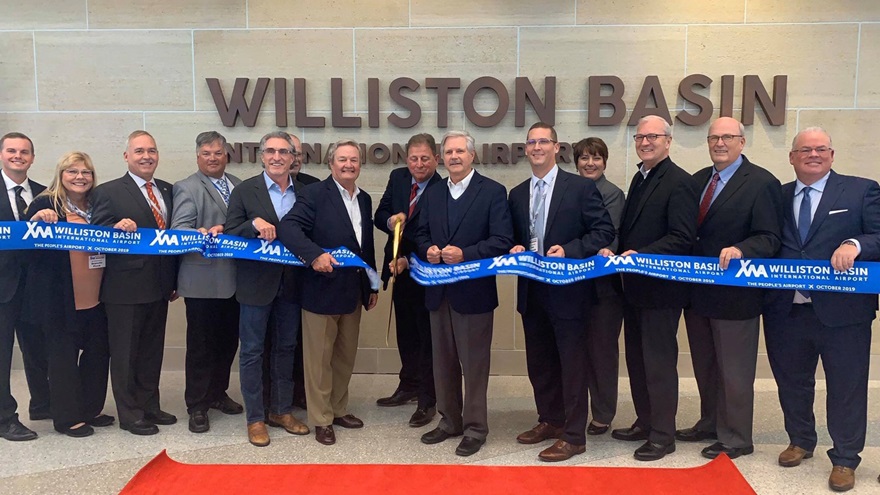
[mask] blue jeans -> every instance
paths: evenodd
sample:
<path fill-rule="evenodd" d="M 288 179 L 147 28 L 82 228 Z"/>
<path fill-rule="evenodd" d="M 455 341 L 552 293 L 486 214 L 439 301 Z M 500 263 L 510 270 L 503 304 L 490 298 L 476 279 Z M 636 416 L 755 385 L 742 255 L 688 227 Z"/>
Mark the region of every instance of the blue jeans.
<path fill-rule="evenodd" d="M 294 353 L 301 322 L 301 305 L 276 297 L 271 304 L 263 306 L 241 304 L 239 323 L 240 329 L 240 380 L 248 424 L 265 420 L 263 397 L 262 364 L 266 339 L 271 339 L 270 373 L 271 393 L 270 411 L 274 414 L 286 414 L 292 411 Z"/>

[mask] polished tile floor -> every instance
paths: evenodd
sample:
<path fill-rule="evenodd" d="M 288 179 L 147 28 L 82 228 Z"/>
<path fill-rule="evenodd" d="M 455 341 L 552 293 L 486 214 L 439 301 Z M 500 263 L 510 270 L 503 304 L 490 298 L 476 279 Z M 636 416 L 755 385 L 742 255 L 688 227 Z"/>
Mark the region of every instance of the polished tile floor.
<path fill-rule="evenodd" d="M 454 455 L 455 440 L 427 447 L 419 442 L 419 436 L 437 424 L 418 429 L 409 428 L 406 423 L 415 406 L 384 408 L 375 406 L 375 398 L 389 394 L 396 385 L 396 377 L 388 375 L 355 375 L 351 385 L 351 411 L 367 423 L 363 430 L 337 430 L 337 445 L 328 447 L 317 443 L 312 435 L 298 438 L 271 427 L 272 445 L 259 449 L 248 444 L 243 416 L 226 416 L 211 410 L 211 431 L 201 435 L 188 432 L 183 397 L 183 372 L 165 372 L 162 377 L 162 408 L 177 415 L 179 422 L 150 437 L 137 437 L 114 427 L 96 429 L 96 435 L 82 439 L 69 438 L 53 431 L 50 421 L 22 421 L 41 435 L 36 441 L 20 443 L 0 441 L 0 494 L 115 494 L 147 462 L 164 448 L 174 460 L 190 463 L 464 463 L 492 465 L 543 465 L 536 456 L 547 445 L 527 446 L 516 443 L 515 435 L 532 426 L 536 419 L 530 385 L 525 377 L 491 377 L 489 391 L 489 413 L 490 431 L 488 442 L 479 453 L 467 459 Z M 827 479 L 831 466 L 825 453 L 831 441 L 824 429 L 824 390 L 817 391 L 816 417 L 820 427 L 817 455 L 794 469 L 776 466 L 776 456 L 787 444 L 773 379 L 759 379 L 756 385 L 755 453 L 735 460 L 737 466 L 759 494 L 807 494 L 828 492 Z M 588 437 L 587 452 L 561 464 L 593 466 L 690 467 L 707 462 L 698 453 L 706 444 L 678 443 L 676 452 L 657 463 L 640 463 L 631 457 L 638 444 L 615 441 L 607 434 L 599 437 Z M 880 382 L 872 380 L 867 443 L 853 493 L 880 493 Z M 691 426 L 698 416 L 699 402 L 694 379 L 682 379 L 678 421 L 679 427 Z M 623 378 L 616 427 L 628 426 L 634 417 L 627 381 Z M 13 371 L 13 391 L 20 404 L 27 404 L 27 389 L 22 371 Z M 239 400 L 237 377 L 234 373 L 230 395 Z M 116 415 L 112 399 L 104 412 Z M 295 414 L 303 420 L 306 412 L 296 410 Z"/>

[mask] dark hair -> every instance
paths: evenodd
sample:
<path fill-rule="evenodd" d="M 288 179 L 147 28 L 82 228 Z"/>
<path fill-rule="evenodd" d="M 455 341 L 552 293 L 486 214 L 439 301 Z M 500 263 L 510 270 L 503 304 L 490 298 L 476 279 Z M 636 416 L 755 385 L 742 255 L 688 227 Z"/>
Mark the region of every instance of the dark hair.
<path fill-rule="evenodd" d="M 31 154 L 35 155 L 34 145 L 32 141 L 29 137 L 22 133 L 16 132 L 10 132 L 0 137 L 0 150 L 3 147 L 6 139 L 23 139 L 27 140 L 30 144 L 31 150 Z"/>
<path fill-rule="evenodd" d="M 227 142 L 225 137 L 218 132 L 214 131 L 207 131 L 199 134 L 196 138 L 196 148 L 197 152 L 202 146 L 212 144 L 215 142 L 220 141 L 221 145 L 225 148 Z"/>
<path fill-rule="evenodd" d="M 420 133 L 412 136 L 409 140 L 406 145 L 406 152 L 409 153 L 411 146 L 426 145 L 432 150 L 432 154 L 436 154 L 437 150 L 436 143 L 434 138 L 431 134 L 425 133 Z"/>
<path fill-rule="evenodd" d="M 608 156 L 608 148 L 605 142 L 601 138 L 595 137 L 588 137 L 576 143 L 573 148 L 573 159 L 576 163 L 581 155 L 600 155 L 607 166 Z"/>
<path fill-rule="evenodd" d="M 540 128 L 545 129 L 549 129 L 551 133 L 551 137 L 554 142 L 558 140 L 556 131 L 552 125 L 539 121 L 534 124 L 529 128 L 528 132 L 531 132 L 531 130 Z"/>

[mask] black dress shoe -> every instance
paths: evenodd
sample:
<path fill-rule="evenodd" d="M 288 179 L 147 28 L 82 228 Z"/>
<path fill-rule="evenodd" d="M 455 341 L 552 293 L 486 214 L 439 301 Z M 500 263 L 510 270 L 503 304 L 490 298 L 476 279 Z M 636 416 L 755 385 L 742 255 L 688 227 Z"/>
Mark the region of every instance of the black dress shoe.
<path fill-rule="evenodd" d="M 710 432 L 699 430 L 695 428 L 688 428 L 675 431 L 675 439 L 680 441 L 689 442 L 698 442 L 708 440 L 716 440 L 717 436 L 716 432 Z"/>
<path fill-rule="evenodd" d="M 754 446 L 752 445 L 736 448 L 727 446 L 720 442 L 717 442 L 705 448 L 700 452 L 705 458 L 713 459 L 722 453 L 726 454 L 730 459 L 734 459 L 743 455 L 748 455 L 754 453 Z"/>
<path fill-rule="evenodd" d="M 88 424 L 84 424 L 84 425 L 77 428 L 69 427 L 62 430 L 59 432 L 74 438 L 81 438 L 89 436 L 94 433 L 94 429 Z"/>
<path fill-rule="evenodd" d="M 97 427 L 105 427 L 112 426 L 116 419 L 112 416 L 104 414 L 101 414 L 87 421 L 86 421 L 90 426 Z"/>
<path fill-rule="evenodd" d="M 25 441 L 37 439 L 37 433 L 22 425 L 17 417 L 4 426 L 0 426 L 0 437 L 12 441 Z"/>
<path fill-rule="evenodd" d="M 434 444 L 441 443 L 449 438 L 463 435 L 460 433 L 451 434 L 446 432 L 439 427 L 438 427 L 433 430 L 422 435 L 421 438 L 421 442 L 425 444 Z"/>
<path fill-rule="evenodd" d="M 610 426 L 611 425 L 605 425 L 603 426 L 597 425 L 590 421 L 587 428 L 587 435 L 601 435 L 607 432 Z"/>
<path fill-rule="evenodd" d="M 175 415 L 159 410 L 158 411 L 144 414 L 144 419 L 151 423 L 155 425 L 173 425 L 178 421 Z"/>
<path fill-rule="evenodd" d="M 210 427 L 209 419 L 206 411 L 197 410 L 189 415 L 189 422 L 188 426 L 190 431 L 194 433 L 203 433 L 209 431 Z"/>
<path fill-rule="evenodd" d="M 352 429 L 361 428 L 364 426 L 363 421 L 351 414 L 346 415 L 341 417 L 334 418 L 333 425 L 342 426 L 340 427 Z"/>
<path fill-rule="evenodd" d="M 147 420 L 143 419 L 130 424 L 120 423 L 120 428 L 133 434 L 147 436 L 157 434 L 159 431 L 158 427 L 153 423 Z"/>
<path fill-rule="evenodd" d="M 653 461 L 661 459 L 666 455 L 675 452 L 675 443 L 664 445 L 648 441 L 634 452 L 634 459 L 642 461 Z"/>
<path fill-rule="evenodd" d="M 480 450 L 481 446 L 485 443 L 485 439 L 479 439 L 468 436 L 464 436 L 455 451 L 456 455 L 461 456 L 469 456 L 474 454 Z"/>
<path fill-rule="evenodd" d="M 378 406 L 387 407 L 400 406 L 418 399 L 418 391 L 405 391 L 398 389 L 389 397 L 381 398 L 376 401 Z"/>
<path fill-rule="evenodd" d="M 632 427 L 612 430 L 612 438 L 624 441 L 640 441 L 647 440 L 649 431 L 642 428 L 636 425 L 630 426 Z"/>
<path fill-rule="evenodd" d="M 436 414 L 436 408 L 432 407 L 431 408 L 423 409 L 419 408 L 414 412 L 409 421 L 409 426 L 415 428 L 424 426 L 428 424 L 432 421 Z"/>
<path fill-rule="evenodd" d="M 243 413 L 243 406 L 236 402 L 226 395 L 224 393 L 224 397 L 214 402 L 210 405 L 210 408 L 219 410 L 223 413 L 229 415 L 234 415 Z"/>
<path fill-rule="evenodd" d="M 334 431 L 332 425 L 327 427 L 317 426 L 315 428 L 315 437 L 318 442 L 327 445 L 331 445 L 335 444 L 336 440 Z"/>

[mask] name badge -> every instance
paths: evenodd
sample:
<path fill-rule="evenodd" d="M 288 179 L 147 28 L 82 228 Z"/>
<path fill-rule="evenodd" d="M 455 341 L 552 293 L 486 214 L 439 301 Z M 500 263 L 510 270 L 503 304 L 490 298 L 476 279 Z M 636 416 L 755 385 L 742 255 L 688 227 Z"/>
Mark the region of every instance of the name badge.
<path fill-rule="evenodd" d="M 531 237 L 529 241 L 529 246 L 528 251 L 538 252 L 538 241 L 537 237 Z M 541 254 L 543 253 L 538 253 Z"/>
<path fill-rule="evenodd" d="M 97 269 L 106 267 L 106 254 L 95 254 L 89 256 L 89 269 Z"/>

